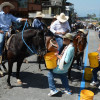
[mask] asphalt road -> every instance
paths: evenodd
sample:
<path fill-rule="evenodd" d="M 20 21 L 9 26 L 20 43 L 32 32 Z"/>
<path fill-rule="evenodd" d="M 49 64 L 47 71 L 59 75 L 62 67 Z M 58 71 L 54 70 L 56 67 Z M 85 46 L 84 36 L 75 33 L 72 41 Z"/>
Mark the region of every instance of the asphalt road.
<path fill-rule="evenodd" d="M 48 97 L 48 95 L 47 95 L 49 92 L 47 76 L 48 71 L 45 67 L 44 64 L 41 64 L 42 71 L 40 72 L 38 69 L 38 65 L 36 61 L 36 55 L 34 55 L 32 56 L 27 58 L 29 62 L 28 64 L 24 63 L 22 65 L 20 74 L 23 84 L 22 86 L 18 86 L 18 84 L 16 82 L 16 77 L 15 79 L 16 73 L 16 62 L 13 67 L 13 71 L 11 79 L 11 83 L 13 87 L 12 89 L 8 89 L 6 84 L 7 75 L 3 76 L 5 77 L 0 77 L 0 100 L 78 100 L 78 95 L 80 90 L 80 86 L 82 78 L 82 73 L 83 71 L 78 70 L 74 67 L 72 70 L 71 77 L 72 77 L 72 81 L 69 81 L 70 88 L 72 89 L 73 93 L 72 95 L 61 94 L 61 93 L 55 97 Z M 88 49 L 88 53 L 96 51 L 99 45 L 100 40 L 98 38 L 98 32 L 96 32 L 93 30 L 89 30 L 89 34 Z M 99 91 L 97 87 L 92 87 L 88 84 L 90 84 L 90 80 L 89 82 L 85 82 L 85 88 L 91 90 L 95 93 L 94 99 L 92 100 L 99 100 L 100 90 Z M 55 80 L 57 89 L 58 89 L 60 92 L 63 88 L 61 84 L 61 82 L 57 77 Z M 86 58 L 86 50 L 84 56 L 84 62 Z M 87 66 L 89 66 L 89 62 L 87 59 Z M 6 65 L 7 67 L 7 62 Z"/>

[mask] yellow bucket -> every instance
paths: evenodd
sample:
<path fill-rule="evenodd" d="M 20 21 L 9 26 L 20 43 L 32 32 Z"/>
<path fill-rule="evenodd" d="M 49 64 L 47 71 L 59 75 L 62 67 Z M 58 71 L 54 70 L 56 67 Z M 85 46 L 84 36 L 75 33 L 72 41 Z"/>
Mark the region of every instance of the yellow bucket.
<path fill-rule="evenodd" d="M 88 81 L 90 81 L 92 78 L 92 74 L 93 76 L 92 71 L 94 69 L 90 68 L 85 68 L 84 79 Z"/>
<path fill-rule="evenodd" d="M 88 55 L 90 66 L 90 67 L 95 68 L 99 66 L 99 62 L 98 57 L 99 54 L 96 52 L 91 52 L 93 53 L 89 53 Z"/>
<path fill-rule="evenodd" d="M 53 54 L 56 52 L 51 52 L 47 53 L 44 57 L 47 69 L 53 69 L 57 67 L 57 59 L 56 55 Z"/>
<path fill-rule="evenodd" d="M 93 100 L 94 94 L 92 91 L 84 89 L 85 90 L 81 90 L 80 96 L 80 100 Z"/>

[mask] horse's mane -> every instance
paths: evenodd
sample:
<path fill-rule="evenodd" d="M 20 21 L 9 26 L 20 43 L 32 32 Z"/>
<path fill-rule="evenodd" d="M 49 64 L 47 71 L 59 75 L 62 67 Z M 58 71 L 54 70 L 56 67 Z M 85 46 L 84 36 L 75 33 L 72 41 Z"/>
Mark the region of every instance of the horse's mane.
<path fill-rule="evenodd" d="M 33 30 L 36 31 L 42 31 L 40 29 L 36 29 L 32 27 L 27 27 L 29 28 L 25 28 L 24 33 L 26 33 Z M 21 31 L 17 34 L 22 34 L 22 31 Z"/>

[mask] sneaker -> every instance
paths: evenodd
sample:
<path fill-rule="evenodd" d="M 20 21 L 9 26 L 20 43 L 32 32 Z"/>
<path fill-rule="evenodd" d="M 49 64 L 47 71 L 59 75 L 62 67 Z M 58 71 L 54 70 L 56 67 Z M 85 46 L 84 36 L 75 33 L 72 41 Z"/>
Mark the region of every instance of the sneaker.
<path fill-rule="evenodd" d="M 49 92 L 48 96 L 52 96 L 58 93 L 59 91 L 58 90 L 52 91 L 54 90 L 50 90 L 50 94 Z"/>
<path fill-rule="evenodd" d="M 98 82 L 99 81 L 95 82 L 94 81 L 89 84 L 92 86 L 94 86 L 100 83 Z"/>
<path fill-rule="evenodd" d="M 100 89 L 100 85 L 99 84 L 98 89 Z"/>
<path fill-rule="evenodd" d="M 72 90 L 66 91 L 68 90 L 64 90 L 60 92 L 70 95 L 72 95 Z"/>

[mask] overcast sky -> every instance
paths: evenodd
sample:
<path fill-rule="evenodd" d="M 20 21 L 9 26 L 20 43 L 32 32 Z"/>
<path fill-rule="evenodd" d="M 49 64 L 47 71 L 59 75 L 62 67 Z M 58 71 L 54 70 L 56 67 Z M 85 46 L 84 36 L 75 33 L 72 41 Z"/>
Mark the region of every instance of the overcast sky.
<path fill-rule="evenodd" d="M 96 17 L 100 17 L 100 0 L 66 0 L 69 2 L 73 3 L 74 5 L 75 10 L 78 14 L 78 16 L 87 16 L 87 14 L 93 14 L 94 13 L 98 16 Z"/>

